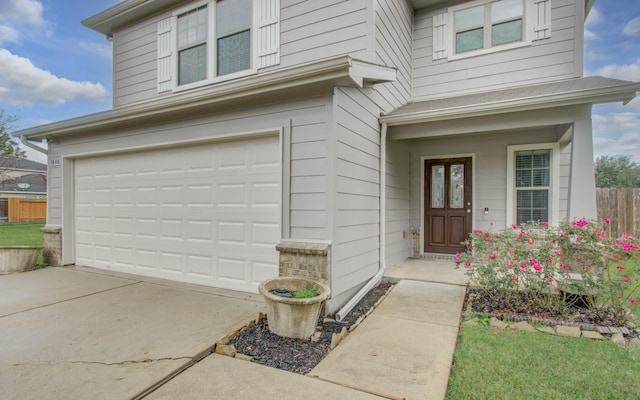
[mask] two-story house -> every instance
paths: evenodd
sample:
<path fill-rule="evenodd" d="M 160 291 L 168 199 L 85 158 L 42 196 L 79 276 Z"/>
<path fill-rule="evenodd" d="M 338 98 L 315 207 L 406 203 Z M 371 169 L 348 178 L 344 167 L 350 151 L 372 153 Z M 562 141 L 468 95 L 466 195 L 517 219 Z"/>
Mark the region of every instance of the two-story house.
<path fill-rule="evenodd" d="M 627 101 L 635 96 L 640 84 L 598 77 L 583 78 L 583 25 L 593 0 L 126 0 L 82 22 L 85 26 L 102 33 L 113 43 L 113 110 L 20 131 L 25 140 L 49 142 L 50 176 L 47 234 L 61 237 L 59 248 L 48 249 L 63 264 L 76 264 L 245 291 L 256 291 L 260 281 L 279 275 L 303 275 L 327 281 L 333 291 L 327 311 L 335 311 L 380 277 L 383 269 L 413 256 L 456 252 L 471 229 L 499 228 L 526 220 L 558 221 L 595 215 L 591 106 L 597 103 Z"/>

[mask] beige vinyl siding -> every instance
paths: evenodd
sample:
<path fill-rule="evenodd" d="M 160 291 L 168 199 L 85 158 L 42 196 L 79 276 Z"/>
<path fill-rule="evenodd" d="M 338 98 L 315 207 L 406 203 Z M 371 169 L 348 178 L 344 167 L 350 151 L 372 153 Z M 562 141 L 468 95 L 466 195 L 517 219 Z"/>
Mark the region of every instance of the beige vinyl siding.
<path fill-rule="evenodd" d="M 409 155 L 409 143 L 405 141 L 387 141 L 386 177 L 386 250 L 386 266 L 391 267 L 411 256 L 412 235 L 411 228 L 411 187 L 410 172 L 411 164 Z"/>
<path fill-rule="evenodd" d="M 340 55 L 348 54 L 354 58 L 369 61 L 373 59 L 373 49 L 370 43 L 372 24 L 372 5 L 369 0 L 335 0 L 319 1 L 281 0 L 281 61 L 279 65 L 261 70 L 269 71 Z M 162 96 L 157 93 L 157 22 L 172 15 L 170 10 L 115 33 L 113 38 L 114 48 L 114 108 Z"/>
<path fill-rule="evenodd" d="M 317 117 L 312 119 L 302 118 L 294 122 L 291 144 L 290 211 L 290 229 L 289 236 L 298 239 L 328 239 L 327 191 L 328 187 L 327 178 L 328 169 L 327 150 L 327 136 L 328 126 L 325 120 Z M 325 109 L 317 109 L 318 116 L 324 117 Z"/>
<path fill-rule="evenodd" d="M 412 47 L 413 11 L 411 5 L 406 0 L 376 0 L 375 17 L 375 47 L 376 63 L 397 68 L 397 81 L 376 86 L 376 90 L 387 103 L 383 105 L 384 111 L 390 111 L 406 103 L 411 99 L 412 55 Z"/>
<path fill-rule="evenodd" d="M 336 143 L 335 144 L 335 226 L 333 254 L 332 290 L 335 296 L 365 281 L 377 272 L 379 264 L 379 194 L 380 136 L 378 120 L 379 107 L 362 90 L 345 88 L 336 88 L 334 98 Z M 370 90 L 366 92 L 371 96 Z"/>
<path fill-rule="evenodd" d="M 62 193 L 61 189 L 62 175 L 62 166 L 50 166 L 48 170 L 47 183 L 47 224 L 52 225 L 62 225 Z M 56 157 L 55 152 L 50 151 L 49 157 Z"/>
<path fill-rule="evenodd" d="M 308 0 L 304 1 L 296 0 L 281 0 L 281 64 L 273 68 L 281 68 L 335 56 L 348 54 L 357 59 L 370 60 L 368 46 L 369 0 Z"/>
<path fill-rule="evenodd" d="M 138 24 L 115 33 L 113 38 L 114 70 L 114 91 L 113 98 L 114 108 L 144 100 L 148 100 L 157 96 L 157 21 L 169 14 L 145 20 Z"/>
<path fill-rule="evenodd" d="M 433 156 L 444 157 L 463 154 L 475 154 L 475 163 L 473 172 L 474 182 L 473 191 L 475 195 L 475 203 L 473 207 L 474 229 L 499 229 L 505 227 L 506 208 L 507 172 L 507 146 L 537 143 L 548 143 L 557 141 L 557 133 L 552 129 L 539 129 L 515 132 L 472 135 L 455 138 L 450 137 L 418 140 L 412 140 L 409 144 L 411 156 L 412 218 L 412 227 L 422 227 L 421 214 L 422 201 L 421 184 L 423 177 L 422 157 Z M 565 162 L 561 162 L 560 179 L 560 203 L 559 208 L 561 217 L 566 216 L 568 183 L 568 166 Z M 489 208 L 489 215 L 484 215 L 484 207 Z"/>
<path fill-rule="evenodd" d="M 581 57 L 576 50 L 581 51 L 581 44 L 576 41 L 576 21 L 580 16 L 576 11 L 577 4 L 572 0 L 552 0 L 551 38 L 534 42 L 529 46 L 449 61 L 445 59 L 432 61 L 432 26 L 433 16 L 446 12 L 446 9 L 417 12 L 414 23 L 413 54 L 413 97 L 416 101 L 483 91 L 572 78 L 577 77 L 582 73 Z"/>
<path fill-rule="evenodd" d="M 375 43 L 376 63 L 397 68 L 397 81 L 374 86 L 377 96 L 373 96 L 385 112 L 389 112 L 411 100 L 412 60 L 413 9 L 406 0 L 376 0 L 375 17 Z M 407 142 L 394 142 L 388 141 L 386 155 L 386 225 L 385 240 L 386 266 L 390 267 L 404 260 L 411 255 L 410 214 L 410 167 Z"/>
<path fill-rule="evenodd" d="M 283 191 L 291 186 L 289 199 L 282 202 L 284 207 L 289 202 L 289 215 L 284 217 L 284 221 L 291 220 L 290 228 L 285 225 L 283 235 L 296 238 L 325 240 L 331 238 L 328 221 L 326 176 L 327 166 L 327 136 L 330 131 L 327 119 L 330 114 L 331 96 L 312 99 L 293 101 L 288 103 L 267 105 L 215 114 L 210 111 L 206 117 L 188 119 L 174 118 L 170 121 L 159 121 L 142 126 L 100 133 L 95 131 L 83 136 L 61 138 L 57 144 L 52 144 L 51 156 L 74 156 L 124 151 L 135 149 L 151 148 L 163 144 L 212 139 L 218 136 L 272 129 L 282 129 L 287 138 L 292 124 L 289 159 L 289 149 L 284 149 L 283 171 L 290 171 L 290 176 L 283 176 Z M 61 224 L 63 211 L 60 205 L 63 193 L 70 195 L 69 188 L 61 188 L 62 180 L 56 177 L 50 180 L 49 216 L 51 224 Z"/>

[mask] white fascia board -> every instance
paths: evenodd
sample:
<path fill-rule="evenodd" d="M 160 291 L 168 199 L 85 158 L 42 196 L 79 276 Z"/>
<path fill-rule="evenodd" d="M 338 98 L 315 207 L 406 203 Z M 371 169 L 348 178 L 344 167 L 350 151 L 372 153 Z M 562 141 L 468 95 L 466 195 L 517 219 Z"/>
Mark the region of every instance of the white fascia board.
<path fill-rule="evenodd" d="M 364 87 L 365 83 L 369 84 L 384 83 L 395 81 L 397 76 L 397 69 L 389 67 L 364 62 L 356 60 L 352 60 L 352 65 L 350 69 L 350 74 L 353 80 L 357 83 L 359 87 Z"/>
<path fill-rule="evenodd" d="M 180 0 L 127 0 L 117 4 L 112 7 L 81 21 L 84 26 L 108 36 L 112 34 L 116 30 L 160 11 L 165 10 L 180 3 Z"/>
<path fill-rule="evenodd" d="M 477 104 L 469 106 L 454 107 L 429 111 L 383 116 L 379 119 L 381 123 L 386 123 L 390 126 L 412 124 L 445 120 L 507 113 L 539 109 L 559 107 L 582 104 L 596 104 L 621 101 L 625 104 L 632 100 L 640 89 L 640 82 L 631 84 L 619 85 L 595 89 L 588 89 L 555 94 L 551 94 Z"/>
<path fill-rule="evenodd" d="M 369 70 L 374 76 L 352 77 L 352 69 L 356 63 L 356 71 L 361 72 L 368 69 L 366 63 L 351 59 L 349 56 L 340 56 L 323 60 L 277 70 L 178 93 L 85 116 L 17 131 L 13 135 L 36 141 L 90 130 L 122 123 L 134 123 L 138 120 L 169 113 L 176 113 L 200 106 L 208 106 L 276 91 L 301 87 L 312 84 L 323 84 L 337 86 L 360 86 L 362 82 L 378 81 L 381 75 L 388 76 L 390 68 L 378 67 Z"/>

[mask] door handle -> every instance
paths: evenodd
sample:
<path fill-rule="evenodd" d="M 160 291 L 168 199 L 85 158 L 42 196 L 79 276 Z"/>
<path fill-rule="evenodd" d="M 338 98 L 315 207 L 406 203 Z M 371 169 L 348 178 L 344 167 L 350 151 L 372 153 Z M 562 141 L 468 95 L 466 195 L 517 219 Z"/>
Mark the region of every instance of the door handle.
<path fill-rule="evenodd" d="M 467 213 L 471 213 L 471 209 L 467 209 L 466 211 Z"/>

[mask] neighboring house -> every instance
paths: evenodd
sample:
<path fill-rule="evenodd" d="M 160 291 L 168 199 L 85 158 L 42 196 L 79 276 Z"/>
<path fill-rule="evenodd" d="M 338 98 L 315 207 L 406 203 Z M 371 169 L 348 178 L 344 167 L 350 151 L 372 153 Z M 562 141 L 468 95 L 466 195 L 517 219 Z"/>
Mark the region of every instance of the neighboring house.
<path fill-rule="evenodd" d="M 499 228 L 530 219 L 557 222 L 575 217 L 596 217 L 591 114 L 592 104 L 632 100 L 640 84 L 598 77 L 582 78 L 584 22 L 593 1 L 575 0 L 483 0 L 465 1 L 427 0 L 203 0 L 127 0 L 82 22 L 113 42 L 114 88 L 112 110 L 17 132 L 30 141 L 49 140 L 50 178 L 47 232 L 63 237 L 58 251 L 59 263 L 83 265 L 252 292 L 262 280 L 279 275 L 305 275 L 328 281 L 332 290 L 328 312 L 340 307 L 385 267 L 425 253 L 455 253 L 471 229 Z"/>
<path fill-rule="evenodd" d="M 23 198 L 46 198 L 47 186 L 47 165 L 19 157 L 0 155 L 0 198 L 18 197 Z"/>

